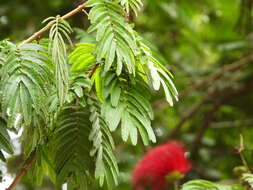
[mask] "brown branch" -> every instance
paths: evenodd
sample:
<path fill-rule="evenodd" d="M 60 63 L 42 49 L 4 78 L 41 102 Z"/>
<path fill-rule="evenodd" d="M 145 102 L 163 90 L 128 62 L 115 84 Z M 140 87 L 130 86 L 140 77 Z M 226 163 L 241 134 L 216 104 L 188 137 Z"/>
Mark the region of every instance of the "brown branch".
<path fill-rule="evenodd" d="M 202 125 L 200 127 L 198 134 L 197 134 L 193 143 L 192 149 L 192 153 L 194 156 L 196 152 L 197 153 L 199 148 L 201 144 L 202 139 L 205 133 L 210 127 L 210 123 L 213 119 L 215 115 L 215 114 L 219 109 L 222 106 L 223 102 L 224 101 L 217 101 L 213 106 L 208 112 L 206 112 L 204 116 Z"/>
<path fill-rule="evenodd" d="M 233 91 L 226 89 L 220 93 L 220 94 L 218 97 L 220 96 L 221 98 L 215 102 L 215 103 L 211 109 L 207 112 L 205 113 L 202 124 L 200 127 L 198 134 L 197 134 L 193 143 L 192 149 L 192 153 L 194 156 L 196 152 L 197 153 L 199 148 L 201 145 L 202 139 L 204 136 L 207 130 L 211 127 L 211 123 L 215 115 L 215 114 L 224 103 L 228 102 L 236 97 L 245 95 L 247 92 L 251 92 L 251 90 L 253 87 L 253 82 L 251 81 L 246 85 L 244 86 L 239 89 Z"/>
<path fill-rule="evenodd" d="M 231 72 L 241 69 L 241 68 L 250 63 L 252 63 L 253 59 L 253 54 L 249 54 L 249 55 L 243 58 L 228 65 L 226 65 L 224 66 L 214 73 L 206 77 L 200 81 L 190 87 L 186 89 L 182 92 L 179 94 L 179 98 L 186 96 L 193 91 L 200 88 L 205 85 L 209 84 L 212 82 L 213 82 L 223 76 L 224 73 Z"/>
<path fill-rule="evenodd" d="M 47 25 L 35 33 L 27 39 L 22 42 L 19 46 L 23 45 L 39 38 L 47 31 L 52 27 L 53 23 L 48 23 Z M 80 5 L 76 8 L 66 14 L 59 18 L 63 19 L 66 19 L 71 17 L 76 14 L 80 12 L 85 8 L 84 4 L 83 4 L 81 5 Z"/>
<path fill-rule="evenodd" d="M 248 119 L 246 120 L 241 120 L 229 121 L 215 122 L 211 123 L 211 124 L 210 128 L 217 129 L 228 128 L 242 126 L 249 126 L 253 125 L 253 119 Z"/>
<path fill-rule="evenodd" d="M 203 105 L 207 104 L 210 99 L 210 96 L 208 96 L 205 98 L 200 102 L 196 104 L 192 107 L 192 109 L 185 113 L 180 121 L 174 128 L 171 133 L 170 133 L 166 139 L 169 139 L 174 138 L 178 135 L 186 121 L 193 117 L 199 110 Z"/>
<path fill-rule="evenodd" d="M 99 65 L 100 64 L 95 64 L 97 65 L 94 65 L 92 69 L 88 75 L 89 78 L 93 78 L 92 77 L 96 70 Z"/>
<path fill-rule="evenodd" d="M 179 97 L 187 96 L 190 92 L 210 83 L 211 82 L 213 82 L 221 77 L 224 73 L 229 72 L 235 71 L 241 68 L 247 64 L 252 63 L 253 59 L 253 54 L 250 54 L 250 55 L 243 58 L 231 64 L 227 65 L 226 65 L 216 72 L 206 77 L 200 82 L 193 86 L 185 90 L 181 93 L 180 93 Z M 209 92 L 209 94 L 200 102 L 196 104 L 192 107 L 192 109 L 185 113 L 180 121 L 165 139 L 175 138 L 178 135 L 182 128 L 184 124 L 198 112 L 201 107 L 209 102 L 215 94 L 214 92 Z M 156 105 L 160 105 L 162 101 L 157 101 L 153 104 Z M 166 104 L 161 104 L 164 105 Z"/>
<path fill-rule="evenodd" d="M 13 190 L 16 186 L 20 182 L 22 178 L 30 167 L 32 166 L 36 159 L 35 154 L 32 154 L 30 158 L 28 159 L 27 163 L 23 166 L 18 174 L 10 185 L 6 190 Z"/>

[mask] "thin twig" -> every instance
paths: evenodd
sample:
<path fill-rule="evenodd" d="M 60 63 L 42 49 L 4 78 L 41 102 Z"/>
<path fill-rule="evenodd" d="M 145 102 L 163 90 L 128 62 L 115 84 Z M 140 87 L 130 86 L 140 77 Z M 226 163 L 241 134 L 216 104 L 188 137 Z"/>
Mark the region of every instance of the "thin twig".
<path fill-rule="evenodd" d="M 22 178 L 30 167 L 32 166 L 36 159 L 35 154 L 31 154 L 33 155 L 28 159 L 27 163 L 23 166 L 18 174 L 10 185 L 6 190 L 13 190 L 16 186 L 20 182 Z"/>
<path fill-rule="evenodd" d="M 22 42 L 19 46 L 23 45 L 39 38 L 47 31 L 51 28 L 54 23 L 48 23 L 47 25 L 35 33 L 27 39 Z M 80 5 L 76 8 L 66 14 L 59 18 L 63 19 L 66 19 L 71 17 L 76 14 L 80 12 L 85 8 L 84 4 L 83 4 L 81 5 Z"/>
<path fill-rule="evenodd" d="M 249 54 L 248 56 L 244 57 L 239 60 L 232 63 L 228 65 L 226 65 L 222 67 L 217 71 L 198 82 L 194 85 L 186 89 L 182 92 L 179 94 L 179 98 L 186 96 L 193 91 L 202 87 L 203 86 L 211 83 L 223 76 L 224 74 L 228 72 L 232 72 L 240 69 L 246 65 L 250 63 L 252 63 L 253 59 L 253 54 Z"/>
<path fill-rule="evenodd" d="M 210 100 L 210 96 L 206 96 L 206 98 L 205 98 L 200 102 L 194 105 L 191 110 L 187 111 L 183 116 L 179 123 L 175 126 L 171 133 L 170 133 L 166 139 L 168 139 L 175 138 L 180 132 L 182 128 L 186 121 L 194 116 L 199 110 L 202 106 L 206 104 Z"/>
<path fill-rule="evenodd" d="M 89 78 L 93 78 L 92 77 L 96 70 L 99 65 L 100 64 L 95 64 L 97 65 L 94 65 L 92 69 L 88 75 Z"/>
<path fill-rule="evenodd" d="M 179 190 L 179 181 L 177 180 L 173 183 L 174 187 L 174 190 Z"/>
<path fill-rule="evenodd" d="M 252 63 L 253 59 L 253 54 L 250 54 L 250 55 L 243 58 L 231 64 L 227 65 L 226 65 L 220 69 L 216 72 L 206 77 L 198 83 L 180 93 L 179 97 L 183 97 L 187 95 L 194 90 L 196 90 L 204 85 L 206 85 L 220 78 L 224 73 L 229 72 L 235 71 L 241 68 L 247 64 Z M 187 121 L 195 115 L 203 105 L 207 104 L 209 100 L 213 97 L 214 93 L 210 92 L 200 103 L 195 104 L 192 108 L 192 109 L 185 113 L 180 121 L 174 128 L 170 134 L 164 139 L 174 138 L 178 135 L 186 121 Z M 154 103 L 156 104 L 161 104 L 161 101 L 158 103 L 158 101 Z"/>
<path fill-rule="evenodd" d="M 201 144 L 202 139 L 206 132 L 210 127 L 210 123 L 213 119 L 215 115 L 215 114 L 219 109 L 222 106 L 223 102 L 224 101 L 218 101 L 218 102 L 214 104 L 212 108 L 207 112 L 205 113 L 202 124 L 199 129 L 199 131 L 195 138 L 194 143 L 193 141 L 192 151 L 191 151 L 194 156 L 198 151 L 198 150 Z"/>
<path fill-rule="evenodd" d="M 238 148 L 238 152 L 240 156 L 240 158 L 244 166 L 247 170 L 248 172 L 252 173 L 250 168 L 243 154 L 243 152 L 245 149 L 244 144 L 244 140 L 242 134 L 240 134 L 240 147 Z"/>
<path fill-rule="evenodd" d="M 246 120 L 241 120 L 229 121 L 215 122 L 211 123 L 211 124 L 210 128 L 217 129 L 229 128 L 243 126 L 252 126 L 253 124 L 253 119 L 248 119 Z"/>
<path fill-rule="evenodd" d="M 239 89 L 231 92 L 231 90 L 226 89 L 220 93 L 221 98 L 215 102 L 215 103 L 211 109 L 207 112 L 205 114 L 203 119 L 202 124 L 200 127 L 198 134 L 197 134 L 193 143 L 192 150 L 192 154 L 194 155 L 198 152 L 199 148 L 201 145 L 202 139 L 204 136 L 207 130 L 211 127 L 211 123 L 215 115 L 215 114 L 224 103 L 228 102 L 232 99 L 246 94 L 247 92 L 251 92 L 251 90 L 253 86 L 253 82 L 251 80 L 251 82 Z"/>

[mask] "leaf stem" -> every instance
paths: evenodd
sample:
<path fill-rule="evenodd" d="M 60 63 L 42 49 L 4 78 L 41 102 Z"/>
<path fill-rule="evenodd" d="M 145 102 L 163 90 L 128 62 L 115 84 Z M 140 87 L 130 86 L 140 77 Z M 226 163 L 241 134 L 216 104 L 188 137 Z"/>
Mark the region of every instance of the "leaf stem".
<path fill-rule="evenodd" d="M 240 134 L 240 147 L 238 148 L 238 152 L 240 156 L 240 158 L 244 166 L 248 171 L 248 172 L 252 173 L 250 168 L 243 154 L 243 152 L 245 149 L 244 144 L 244 140 L 242 134 Z"/>
<path fill-rule="evenodd" d="M 34 40 L 38 39 L 40 37 L 47 31 L 51 28 L 54 23 L 48 23 L 47 25 L 35 33 L 27 39 L 20 43 L 19 46 L 20 46 L 33 41 Z M 82 11 L 85 7 L 85 5 L 83 4 L 81 5 L 80 5 L 76 8 L 66 14 L 59 18 L 64 19 L 65 19 L 69 18 L 78 13 Z"/>
<path fill-rule="evenodd" d="M 179 181 L 177 180 L 173 183 L 174 187 L 174 190 L 179 190 Z"/>

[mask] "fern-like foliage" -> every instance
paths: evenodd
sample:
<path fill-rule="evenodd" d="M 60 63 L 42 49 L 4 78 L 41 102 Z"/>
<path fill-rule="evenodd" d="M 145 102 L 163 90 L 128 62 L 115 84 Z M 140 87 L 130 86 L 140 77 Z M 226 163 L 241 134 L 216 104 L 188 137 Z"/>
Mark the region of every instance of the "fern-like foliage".
<path fill-rule="evenodd" d="M 72 31 L 72 29 L 68 23 L 64 19 L 60 19 L 62 18 L 58 16 L 56 17 L 51 17 L 45 20 L 44 22 L 45 22 L 49 21 L 53 23 L 52 28 L 51 26 L 49 37 L 50 41 L 49 45 L 49 49 L 52 55 L 52 61 L 55 65 L 55 82 L 57 90 L 57 94 L 59 98 L 60 102 L 60 106 L 61 104 L 62 106 L 65 101 L 66 95 L 68 91 L 69 83 L 69 74 L 67 62 L 67 52 L 66 45 L 64 39 L 67 39 L 71 44 L 71 40 L 69 36 L 69 35 Z"/>
<path fill-rule="evenodd" d="M 8 41 L 4 40 L 5 41 L 0 41 L 0 70 L 2 67 L 6 62 L 6 60 L 8 52 L 9 49 L 11 46 L 10 43 Z M 9 43 L 10 46 L 9 47 L 9 48 L 8 48 L 7 48 Z"/>
<path fill-rule="evenodd" d="M 236 185 L 224 185 L 218 184 L 205 180 L 193 180 L 186 183 L 182 186 L 181 190 L 236 190 L 240 189 L 243 190 L 243 187 Z"/>
<path fill-rule="evenodd" d="M 159 90 L 161 85 L 165 92 L 167 101 L 173 106 L 173 98 L 177 100 L 178 93 L 172 81 L 172 74 L 153 56 L 149 47 L 143 43 L 141 38 L 138 36 L 138 45 L 141 53 L 136 59 L 136 64 L 138 71 L 137 77 L 132 77 L 117 71 L 120 66 L 104 73 L 103 65 L 100 65 L 93 74 L 92 80 L 95 84 L 96 93 L 99 100 L 103 102 L 102 111 L 104 117 L 109 126 L 111 131 L 115 131 L 120 124 L 121 128 L 123 141 L 127 141 L 130 136 L 133 145 L 137 144 L 138 132 L 140 134 L 145 145 L 149 144 L 149 140 L 154 142 L 156 141 L 154 133 L 151 127 L 151 121 L 153 118 L 152 109 L 149 102 L 150 88 L 146 85 L 148 84 L 155 90 Z M 72 67 L 79 68 L 85 72 L 89 71 L 95 64 L 94 58 L 96 55 L 93 44 L 86 43 L 82 43 L 71 53 L 70 58 L 72 65 Z M 79 56 L 83 54 L 83 58 Z M 91 60 L 87 62 L 87 58 Z"/>
<path fill-rule="evenodd" d="M 0 42 L 0 106 L 0 158 L 4 160 L 1 150 L 12 153 L 12 149 L 7 129 L 18 129 L 23 126 L 22 143 L 26 158 L 36 155 L 36 160 L 29 174 L 36 184 L 41 184 L 46 173 L 59 189 L 66 182 L 69 190 L 82 190 L 91 189 L 91 182 L 102 186 L 106 183 L 109 190 L 113 189 L 118 183 L 119 170 L 114 153 L 114 144 L 112 132 L 119 129 L 124 142 L 130 140 L 132 144 L 137 145 L 139 135 L 144 144 L 148 145 L 150 141 L 156 142 L 155 134 L 151 126 L 154 115 L 150 103 L 152 89 L 156 91 L 163 87 L 167 101 L 171 106 L 177 98 L 178 94 L 172 80 L 174 76 L 156 59 L 151 50 L 133 28 L 128 19 L 132 11 L 136 16 L 142 5 L 142 0 L 89 0 L 83 5 L 91 8 L 89 14 L 91 25 L 87 32 L 95 34 L 96 40 L 91 43 L 77 43 L 70 54 L 67 42 L 71 43 L 70 34 L 72 30 L 71 26 L 60 16 L 48 18 L 44 21 L 50 23 L 46 26 L 51 26 L 48 39 L 19 46 L 9 42 Z M 211 185 L 201 180 L 203 186 L 209 188 Z M 183 186 L 188 189 L 193 186 L 189 183 Z M 196 187 L 202 184 L 194 183 Z"/>
<path fill-rule="evenodd" d="M 91 124 L 89 121 L 89 117 L 90 115 L 87 109 L 77 105 L 69 105 L 64 108 L 57 117 L 56 126 L 54 133 L 53 147 L 55 147 L 55 163 L 57 179 L 57 183 L 59 187 L 64 183 L 68 183 L 68 185 L 73 187 L 69 189 L 77 189 L 84 190 L 88 189 L 87 185 L 88 177 L 94 169 L 94 163 L 89 153 L 92 147 L 92 143 L 88 139 L 91 129 Z M 72 183 L 75 182 L 75 188 L 73 188 L 74 184 Z"/>
<path fill-rule="evenodd" d="M 38 145 L 31 155 L 28 161 L 30 161 L 35 158 L 33 156 L 36 155 L 36 159 L 34 160 L 34 164 L 31 167 L 27 172 L 27 177 L 31 179 L 32 179 L 33 183 L 34 184 L 38 186 L 42 185 L 44 178 L 45 175 L 47 175 L 55 184 L 56 180 L 56 175 L 54 167 L 53 158 L 53 150 L 48 148 L 50 147 L 48 145 L 46 146 Z"/>
<path fill-rule="evenodd" d="M 71 64 L 71 71 L 75 72 L 82 71 L 88 71 L 91 67 L 95 65 L 95 54 L 94 56 L 95 50 L 95 44 L 93 43 L 80 43 L 75 45 L 78 47 L 69 55 L 69 64 Z"/>
<path fill-rule="evenodd" d="M 30 142 L 28 146 L 25 146 L 25 155 L 28 156 L 33 150 L 44 135 L 46 128 L 44 128 L 47 117 L 47 110 L 43 103 L 50 92 L 52 88 L 53 79 L 52 66 L 46 48 L 40 45 L 31 43 L 32 44 L 26 44 L 19 47 L 9 42 L 6 45 L 7 50 L 5 61 L 1 69 L 1 78 L 0 85 L 2 90 L 1 99 L 2 114 L 6 119 L 8 128 L 18 129 L 22 126 L 25 127 L 24 136 L 30 136 Z"/>
<path fill-rule="evenodd" d="M 6 126 L 7 124 L 5 120 L 1 115 L 0 118 L 0 159 L 3 161 L 5 161 L 5 158 L 2 152 L 3 149 L 6 153 L 13 154 L 13 149 L 10 141 L 10 137 L 7 130 L 7 126 Z"/>
<path fill-rule="evenodd" d="M 83 106 L 84 107 L 86 106 L 87 102 L 86 103 L 85 93 L 91 89 L 91 82 L 90 80 L 85 74 L 81 73 L 71 73 L 70 77 L 69 82 L 70 83 L 68 91 L 66 95 L 66 103 L 70 104 L 71 103 L 77 103 Z M 52 114 L 57 113 L 59 110 L 59 104 L 60 104 L 58 96 L 56 91 L 52 91 L 54 92 L 47 98 L 47 105 L 49 113 Z"/>
<path fill-rule="evenodd" d="M 66 106 L 59 114 L 55 126 L 56 126 L 52 146 L 55 147 L 55 160 L 56 174 L 57 178 L 56 181 L 59 187 L 64 183 L 69 183 L 67 185 L 73 187 L 68 189 L 89 189 L 87 184 L 94 175 L 97 180 L 98 178 L 101 187 L 104 183 L 105 178 L 109 189 L 111 189 L 117 184 L 118 168 L 116 160 L 113 154 L 114 143 L 110 133 L 108 127 L 101 117 L 100 118 L 99 110 L 93 98 L 89 98 L 88 102 L 89 104 L 89 109 L 79 104 Z"/>
<path fill-rule="evenodd" d="M 121 0 L 121 2 L 120 0 L 121 4 L 125 9 L 127 14 L 129 14 L 131 10 L 133 11 L 136 16 L 138 15 L 138 11 L 140 11 L 140 10 L 143 5 L 143 4 L 142 0 Z"/>
<path fill-rule="evenodd" d="M 7 114 L 8 126 L 10 128 L 18 128 L 22 125 L 30 126 L 31 125 L 36 125 L 39 116 L 43 116 L 45 111 L 41 102 L 43 102 L 45 98 L 50 91 L 50 87 L 52 83 L 51 79 L 53 75 L 50 68 L 50 61 L 47 56 L 47 51 L 44 47 L 37 44 L 28 44 L 18 47 L 12 44 L 10 50 L 7 56 L 6 62 L 3 66 L 1 70 L 2 76 L 0 85 L 3 93 L 1 94 L 2 112 Z"/>
<path fill-rule="evenodd" d="M 245 174 L 242 174 L 241 180 L 246 183 L 251 187 L 249 188 L 253 188 L 253 174 L 247 173 L 243 173 Z"/>
<path fill-rule="evenodd" d="M 109 189 L 112 189 L 114 185 L 118 185 L 118 177 L 119 171 L 117 163 L 115 158 L 113 154 L 114 144 L 113 138 L 112 137 L 108 126 L 101 115 L 100 110 L 101 110 L 99 102 L 97 101 L 95 97 L 91 96 L 88 100 L 89 107 L 90 111 L 90 115 L 89 119 L 92 124 L 92 129 L 90 133 L 89 138 L 93 143 L 93 148 L 91 151 L 91 156 L 96 157 L 96 159 L 95 178 L 99 179 L 100 186 L 102 186 L 104 182 L 104 178 L 105 180 L 106 178 Z"/>
<path fill-rule="evenodd" d="M 143 74 L 143 78 L 148 81 L 152 88 L 156 91 L 160 89 L 161 85 L 164 90 L 167 102 L 172 106 L 173 106 L 173 100 L 174 98 L 177 102 L 178 100 L 178 93 L 176 88 L 172 80 L 173 76 L 172 75 L 164 66 L 164 65 L 159 62 L 152 54 L 152 52 L 150 48 L 144 43 L 143 39 L 139 36 L 137 36 L 138 42 L 138 44 L 142 52 L 138 60 L 138 67 L 141 73 L 146 73 L 144 74 L 146 75 Z"/>
<path fill-rule="evenodd" d="M 91 27 L 87 30 L 90 32 L 97 31 L 96 35 L 97 45 L 96 52 L 97 56 L 96 58 L 97 62 L 102 62 L 104 59 L 104 71 L 107 72 L 112 67 L 117 68 L 117 75 L 121 74 L 124 65 L 130 74 L 135 74 L 135 56 L 139 53 L 135 38 L 134 32 L 131 26 L 125 21 L 124 16 L 124 10 L 116 1 L 98 0 L 95 1 L 88 1 L 85 5 L 92 8 L 89 14 L 89 18 L 91 22 Z"/>
<path fill-rule="evenodd" d="M 8 153 L 11 154 L 13 153 L 12 145 L 11 144 L 9 135 L 7 129 L 7 124 L 5 114 L 2 113 L 2 106 L 0 109 L 0 158 L 2 161 L 6 161 L 4 156 L 2 152 L 2 150 L 3 150 Z M 11 51 L 9 50 L 12 46 L 12 44 L 7 41 L 4 41 L 0 42 L 0 68 L 1 70 L 3 66 L 6 62 L 8 51 Z M 2 76 L 1 74 L 0 78 L 1 80 L 1 76 Z"/>
<path fill-rule="evenodd" d="M 85 93 L 89 92 L 89 91 L 91 88 L 91 80 L 84 74 L 80 73 L 72 73 L 70 77 L 70 86 L 69 91 L 67 97 L 67 102 L 70 103 L 74 101 L 75 101 L 84 106 L 84 107 L 86 106 L 86 102 Z"/>
<path fill-rule="evenodd" d="M 156 138 L 154 133 L 151 127 L 151 121 L 153 118 L 153 112 L 149 102 L 150 92 L 148 87 L 145 83 L 141 77 L 138 77 L 135 83 L 129 85 L 127 78 L 119 77 L 114 73 L 109 72 L 102 81 L 104 81 L 103 93 L 106 100 L 103 106 L 102 112 L 104 116 L 110 127 L 111 131 L 114 131 L 120 124 L 121 128 L 122 139 L 126 142 L 130 136 L 132 144 L 136 145 L 137 143 L 138 132 L 139 132 L 145 145 L 149 144 L 149 140 L 156 143 Z"/>

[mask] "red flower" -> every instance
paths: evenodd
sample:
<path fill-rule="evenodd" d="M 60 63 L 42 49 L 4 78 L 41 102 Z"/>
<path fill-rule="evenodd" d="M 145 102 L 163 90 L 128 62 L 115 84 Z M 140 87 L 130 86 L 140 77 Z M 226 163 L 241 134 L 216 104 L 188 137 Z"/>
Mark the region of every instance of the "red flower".
<path fill-rule="evenodd" d="M 191 166 L 190 162 L 186 159 L 185 155 L 186 151 L 183 144 L 179 142 L 175 141 L 171 141 L 166 144 L 161 145 L 155 148 L 150 151 L 139 161 L 135 167 L 133 174 L 132 181 L 133 187 L 134 185 L 134 190 L 145 190 L 146 186 L 154 190 L 161 190 L 165 188 L 169 180 L 165 178 L 174 172 L 178 172 L 181 174 L 185 174 L 190 170 Z"/>

